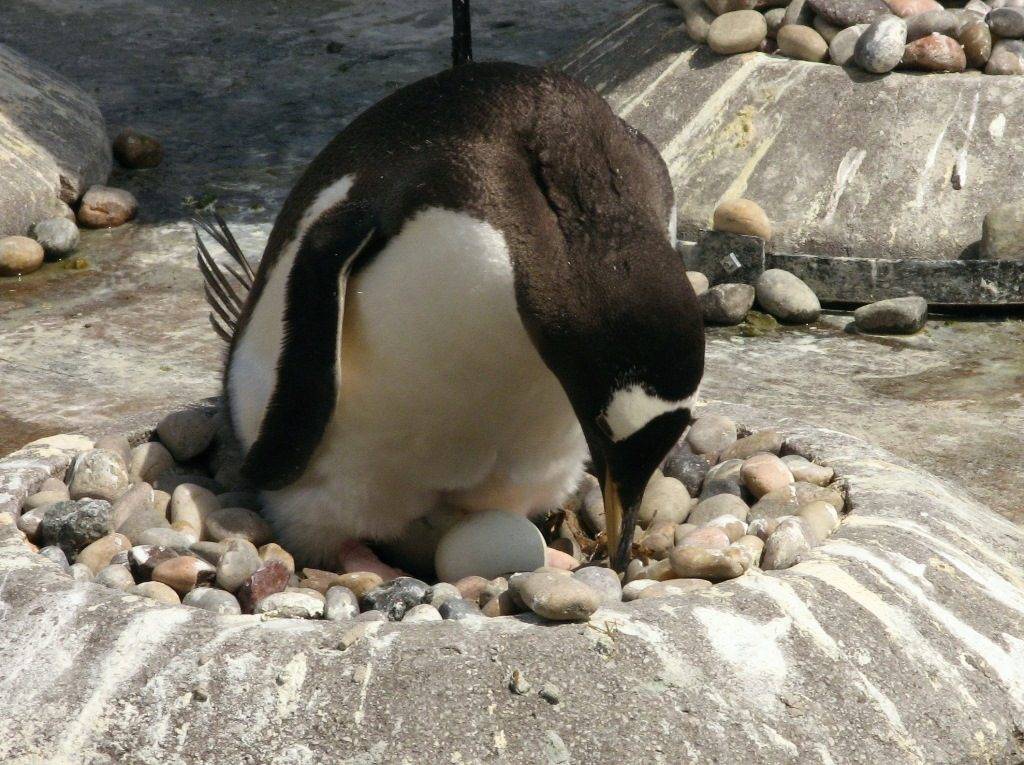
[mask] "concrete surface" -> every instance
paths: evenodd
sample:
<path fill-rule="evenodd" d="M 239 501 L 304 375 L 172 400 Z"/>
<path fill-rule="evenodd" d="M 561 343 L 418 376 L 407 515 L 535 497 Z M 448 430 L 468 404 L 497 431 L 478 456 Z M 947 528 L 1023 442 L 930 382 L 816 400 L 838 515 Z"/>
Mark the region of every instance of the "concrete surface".
<path fill-rule="evenodd" d="M 74 203 L 90 185 L 106 181 L 111 168 L 111 149 L 105 130 L 104 119 L 93 99 L 70 81 L 0 43 L 0 167 L 4 168 L 0 188 L 0 235 L 26 235 L 34 223 L 57 214 L 59 202 Z"/>
<path fill-rule="evenodd" d="M 0 760 L 17 762 L 534 763 L 683 763 L 1017 765 L 1024 755 L 1024 532 L 966 497 L 958 489 L 848 435 L 786 421 L 787 446 L 831 466 L 846 484 L 853 510 L 835 536 L 790 570 L 749 575 L 692 595 L 600 609 L 587 624 L 538 625 L 527 617 L 505 617 L 476 624 L 384 624 L 345 650 L 339 644 L 345 625 L 214 615 L 194 609 L 163 606 L 94 585 L 73 582 L 28 549 L 7 515 L 0 515 L 0 698 L 9 699 L 0 718 Z M 0 463 L 0 486 L 27 493 L 68 464 L 72 451 L 37 447 Z M 779 425 L 746 407 L 714 406 L 748 426 Z M 507 688 L 513 670 L 522 672 L 532 689 L 520 696 Z M 558 687 L 559 702 L 551 705 L 537 694 L 547 683 Z"/>
<path fill-rule="evenodd" d="M 882 259 L 941 260 L 978 257 L 973 246 L 981 237 L 982 218 L 989 210 L 1024 194 L 1020 178 L 1023 165 L 1018 148 L 1024 136 L 1024 78 L 961 74 L 893 73 L 883 76 L 756 53 L 721 57 L 689 40 L 680 25 L 682 12 L 663 3 L 646 2 L 617 27 L 565 58 L 567 71 L 599 89 L 620 114 L 647 134 L 664 154 L 676 187 L 680 236 L 695 241 L 699 230 L 709 228 L 713 210 L 721 199 L 744 195 L 762 205 L 773 224 L 772 250 L 789 253 Z M 955 165 L 961 167 L 962 188 L 956 189 L 951 181 Z M 1024 267 L 1013 271 L 1018 282 L 1024 275 Z"/>

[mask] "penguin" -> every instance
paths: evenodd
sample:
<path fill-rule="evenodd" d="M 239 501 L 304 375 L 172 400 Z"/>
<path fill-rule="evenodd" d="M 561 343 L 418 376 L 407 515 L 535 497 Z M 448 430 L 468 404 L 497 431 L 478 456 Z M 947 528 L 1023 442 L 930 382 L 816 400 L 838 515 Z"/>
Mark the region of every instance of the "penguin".
<path fill-rule="evenodd" d="M 222 387 L 231 425 L 244 456 L 242 474 L 261 491 L 266 515 L 284 546 L 307 565 L 341 571 L 386 569 L 365 543 L 396 539 L 411 522 L 444 507 L 471 513 L 495 508 L 530 515 L 557 508 L 578 485 L 589 462 L 603 489 L 610 563 L 621 571 L 628 562 L 640 503 L 651 475 L 688 428 L 703 372 L 704 334 L 700 308 L 676 249 L 674 195 L 665 163 L 648 139 L 615 115 L 598 93 L 561 72 L 508 63 L 466 63 L 401 88 L 353 119 L 309 165 L 285 201 L 254 274 L 223 222 L 205 226 L 238 262 L 236 293 L 197 235 L 214 325 L 229 343 Z"/>

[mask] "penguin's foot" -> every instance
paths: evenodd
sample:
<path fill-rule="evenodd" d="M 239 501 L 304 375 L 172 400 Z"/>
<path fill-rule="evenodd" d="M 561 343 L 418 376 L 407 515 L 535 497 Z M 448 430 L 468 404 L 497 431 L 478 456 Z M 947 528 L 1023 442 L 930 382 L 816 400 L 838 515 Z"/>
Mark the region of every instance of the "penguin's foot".
<path fill-rule="evenodd" d="M 561 551 L 549 547 L 546 548 L 545 563 L 547 566 L 566 570 L 572 570 L 576 568 L 581 564 L 572 556 Z"/>
<path fill-rule="evenodd" d="M 338 565 L 341 573 L 371 572 L 381 576 L 383 580 L 388 581 L 407 574 L 401 570 L 388 565 L 382 561 L 370 548 L 358 540 L 353 539 L 342 542 L 338 549 Z"/>

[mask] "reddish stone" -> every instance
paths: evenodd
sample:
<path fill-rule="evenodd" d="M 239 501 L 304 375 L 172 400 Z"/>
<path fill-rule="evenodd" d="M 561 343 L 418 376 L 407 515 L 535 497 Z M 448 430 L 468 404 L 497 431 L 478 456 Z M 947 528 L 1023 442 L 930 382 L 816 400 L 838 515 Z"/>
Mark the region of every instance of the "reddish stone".
<path fill-rule="evenodd" d="M 903 57 L 900 64 L 901 68 L 917 69 L 934 72 L 960 72 L 965 71 L 967 64 L 966 56 L 962 47 L 957 41 L 947 36 L 936 34 L 931 34 L 906 45 Z"/>
<path fill-rule="evenodd" d="M 153 570 L 161 563 L 167 560 L 177 557 L 181 554 L 169 547 L 150 545 L 138 545 L 131 548 L 129 552 L 129 565 L 136 581 L 151 580 Z"/>
<path fill-rule="evenodd" d="M 254 613 L 256 604 L 265 597 L 275 593 L 284 591 L 288 584 L 291 576 L 284 564 L 276 560 L 271 560 L 244 581 L 236 594 L 243 613 L 250 614 Z"/>

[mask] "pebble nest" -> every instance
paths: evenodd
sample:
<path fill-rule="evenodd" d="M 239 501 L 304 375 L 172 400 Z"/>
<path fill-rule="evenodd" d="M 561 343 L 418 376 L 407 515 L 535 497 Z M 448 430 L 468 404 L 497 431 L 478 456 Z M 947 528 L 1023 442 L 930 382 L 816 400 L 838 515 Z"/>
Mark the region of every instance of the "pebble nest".
<path fill-rule="evenodd" d="M 531 612 L 551 621 L 583 621 L 603 605 L 690 593 L 743 575 L 752 568 L 784 570 L 837 530 L 845 507 L 844 490 L 831 469 L 789 451 L 783 434 L 771 429 L 745 433 L 726 417 L 710 414 L 699 417 L 648 484 L 634 536 L 634 558 L 623 575 L 606 568 L 604 512 L 599 482 L 589 473 L 564 506 L 535 521 L 549 546 L 574 556 L 580 566 L 573 572 L 545 567 L 489 578 L 471 575 L 454 582 L 436 582 L 405 575 L 387 582 L 370 572 L 339 573 L 296 566 L 292 554 L 274 541 L 273 528 L 260 516 L 260 497 L 239 478 L 240 460 L 214 407 L 198 407 L 167 415 L 148 441 L 132 447 L 126 437 L 105 437 L 77 452 L 62 477 L 49 477 L 21 502 L 16 523 L 31 546 L 77 581 L 91 582 L 169 604 L 182 604 L 222 614 L 252 614 L 285 618 L 411 622 L 482 619 Z M 56 437 L 85 445 L 91 442 L 77 435 Z"/>
<path fill-rule="evenodd" d="M 975 70 L 994 75 L 1024 75 L 1024 6 L 1019 0 L 970 0 L 959 7 L 946 7 L 935 0 L 724 0 L 674 0 L 684 14 L 686 33 L 698 43 L 707 44 L 716 54 L 727 55 L 758 51 L 800 60 L 856 67 L 873 74 L 883 74 L 896 69 L 953 73 Z"/>

